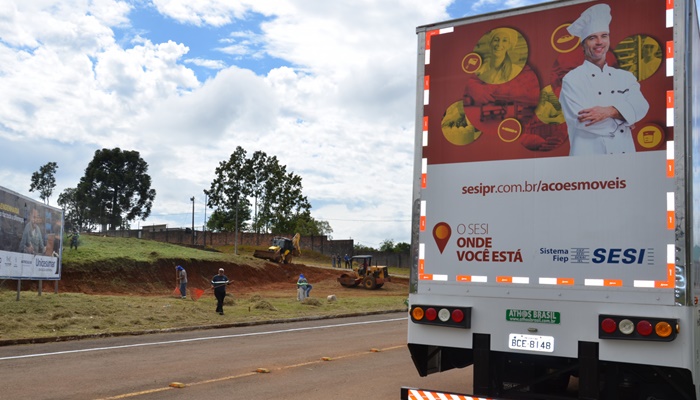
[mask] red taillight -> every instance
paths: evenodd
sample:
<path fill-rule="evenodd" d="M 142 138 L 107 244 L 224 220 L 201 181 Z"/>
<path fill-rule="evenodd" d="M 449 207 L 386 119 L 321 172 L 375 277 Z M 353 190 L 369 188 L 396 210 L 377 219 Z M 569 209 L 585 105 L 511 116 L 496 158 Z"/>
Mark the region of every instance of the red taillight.
<path fill-rule="evenodd" d="M 642 317 L 623 315 L 599 314 L 598 319 L 599 326 L 598 331 L 598 338 L 603 339 L 638 340 L 651 341 L 662 341 L 669 342 L 675 340 L 680 329 L 680 325 L 678 319 L 670 318 L 659 318 L 646 316 Z"/>
<path fill-rule="evenodd" d="M 415 305 L 411 305 L 410 315 L 412 323 L 467 329 L 471 329 L 471 307 L 438 306 L 438 305 Z"/>
<path fill-rule="evenodd" d="M 464 318 L 464 314 L 462 310 L 458 309 L 454 309 L 456 310 L 453 310 L 451 315 L 452 319 L 455 323 L 460 323 L 462 322 Z"/>
<path fill-rule="evenodd" d="M 648 336 L 652 333 L 653 329 L 653 328 L 652 324 L 648 321 L 644 320 L 637 322 L 637 331 L 640 335 L 644 336 Z"/>
<path fill-rule="evenodd" d="M 601 325 L 601 329 L 605 332 L 610 334 L 611 333 L 615 332 L 616 328 L 617 330 L 617 325 L 615 321 L 611 318 L 607 318 L 602 321 Z"/>

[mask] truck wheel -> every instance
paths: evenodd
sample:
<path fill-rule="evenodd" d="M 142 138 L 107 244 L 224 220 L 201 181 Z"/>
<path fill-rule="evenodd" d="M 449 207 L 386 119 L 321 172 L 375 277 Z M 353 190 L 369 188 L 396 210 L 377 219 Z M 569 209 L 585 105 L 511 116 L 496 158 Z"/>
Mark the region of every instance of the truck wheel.
<path fill-rule="evenodd" d="M 363 284 L 366 289 L 373 290 L 377 288 L 376 280 L 373 276 L 369 276 L 364 279 Z"/>

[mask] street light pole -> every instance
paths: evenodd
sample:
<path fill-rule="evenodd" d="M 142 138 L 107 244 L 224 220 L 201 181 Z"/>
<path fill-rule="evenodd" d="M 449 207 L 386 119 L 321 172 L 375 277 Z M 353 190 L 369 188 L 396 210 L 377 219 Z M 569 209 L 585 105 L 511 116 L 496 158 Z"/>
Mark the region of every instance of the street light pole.
<path fill-rule="evenodd" d="M 236 209 L 235 210 L 235 228 L 234 247 L 234 255 L 238 255 L 237 249 L 238 241 L 238 196 L 236 196 L 235 205 Z"/>
<path fill-rule="evenodd" d="M 190 199 L 192 202 L 192 243 L 194 246 L 195 242 L 195 238 L 194 223 L 194 214 L 195 200 L 194 196 Z"/>

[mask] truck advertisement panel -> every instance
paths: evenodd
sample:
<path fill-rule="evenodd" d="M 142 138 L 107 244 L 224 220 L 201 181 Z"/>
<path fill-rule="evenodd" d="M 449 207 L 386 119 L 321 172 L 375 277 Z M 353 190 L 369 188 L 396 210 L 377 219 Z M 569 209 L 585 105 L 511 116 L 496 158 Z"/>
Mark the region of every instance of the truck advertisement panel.
<path fill-rule="evenodd" d="M 64 223 L 62 210 L 44 204 L 20 195 L 0 186 L 0 279 L 60 280 L 61 270 L 61 259 L 63 228 Z"/>
<path fill-rule="evenodd" d="M 676 277 L 674 262 L 673 177 L 673 79 L 672 75 L 673 27 L 667 25 L 668 0 L 617 1 L 579 2 L 538 8 L 536 15 L 518 12 L 500 13 L 498 19 L 487 15 L 464 22 L 426 28 L 423 85 L 422 146 L 418 279 L 417 293 L 426 293 L 439 284 L 443 293 L 463 293 L 466 286 L 492 296 L 500 296 L 494 287 L 537 288 L 531 295 L 541 297 L 543 289 L 565 290 L 575 297 L 577 292 L 615 288 L 613 293 L 654 291 L 653 301 L 673 302 Z"/>

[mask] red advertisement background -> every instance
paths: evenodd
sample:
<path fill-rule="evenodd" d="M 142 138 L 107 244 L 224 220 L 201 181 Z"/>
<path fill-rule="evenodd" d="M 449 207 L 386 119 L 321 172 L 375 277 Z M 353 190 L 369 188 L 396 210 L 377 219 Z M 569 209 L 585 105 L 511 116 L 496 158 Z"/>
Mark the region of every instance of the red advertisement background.
<path fill-rule="evenodd" d="M 539 97 L 539 91 L 551 85 L 557 95 L 559 81 L 567 71 L 557 71 L 558 66 L 576 67 L 584 60 L 580 46 L 567 53 L 560 53 L 551 45 L 554 32 L 577 19 L 584 10 L 597 3 L 605 3 L 611 7 L 610 42 L 609 65 L 617 66 L 613 51 L 623 39 L 638 35 L 645 35 L 657 40 L 663 54 L 661 65 L 651 77 L 640 81 L 641 90 L 650 106 L 647 115 L 635 125 L 634 136 L 640 128 L 652 124 L 658 126 L 666 138 L 652 148 L 644 148 L 637 143 L 637 152 L 665 150 L 665 141 L 672 140 L 673 129 L 666 126 L 666 92 L 673 89 L 672 77 L 666 77 L 665 45 L 667 41 L 672 40 L 673 30 L 666 27 L 666 5 L 664 0 L 627 0 L 584 3 L 463 25 L 454 27 L 454 32 L 435 35 L 427 34 L 430 51 L 430 63 L 425 66 L 425 76 L 429 84 L 429 104 L 424 107 L 424 116 L 428 118 L 428 146 L 423 148 L 423 155 L 429 164 L 568 156 L 569 148 L 565 122 L 559 128 L 564 135 L 565 140 L 554 148 L 533 151 L 524 146 L 528 129 L 527 118 L 516 118 L 514 108 L 509 105 L 506 124 L 513 124 L 515 119 L 523 122 L 522 133 L 516 139 L 499 137 L 500 117 L 487 117 L 483 122 L 473 115 L 478 108 L 464 108 L 470 121 L 482 134 L 470 144 L 456 145 L 447 140 L 443 134 L 441 123 L 446 110 L 456 102 L 462 100 L 468 80 L 474 78 L 463 70 L 462 62 L 468 54 L 473 53 L 480 39 L 493 29 L 504 27 L 517 30 L 527 42 L 528 49 L 526 66 L 521 75 L 528 69 L 533 70 L 529 77 L 535 77 L 536 82 L 528 79 L 519 84 L 522 94 Z M 541 125 L 537 116 L 530 116 L 529 120 L 536 119 L 529 127 Z"/>

